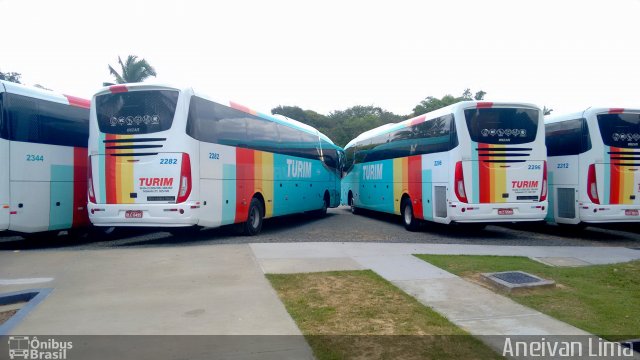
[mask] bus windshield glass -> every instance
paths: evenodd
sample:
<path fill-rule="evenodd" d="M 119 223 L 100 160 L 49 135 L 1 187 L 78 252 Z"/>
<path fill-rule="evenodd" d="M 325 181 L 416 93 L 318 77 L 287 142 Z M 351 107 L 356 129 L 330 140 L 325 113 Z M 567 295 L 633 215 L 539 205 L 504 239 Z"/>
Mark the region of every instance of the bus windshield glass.
<path fill-rule="evenodd" d="M 151 91 L 134 91 L 96 96 L 96 109 L 98 124 L 101 132 L 111 134 L 148 134 L 168 130 L 171 126 L 175 112 L 179 92 L 171 90 L 155 90 Z"/>
<path fill-rule="evenodd" d="M 626 113 L 622 114 L 602 114 L 597 116 L 599 128 L 602 135 L 602 139 L 605 145 L 622 148 L 639 148 L 640 140 L 640 114 L 635 114 Z"/>
<path fill-rule="evenodd" d="M 468 129 L 472 140 L 479 143 L 492 144 L 522 144 L 531 142 L 535 140 L 538 127 L 538 123 L 539 111 L 534 109 L 510 108 L 481 108 L 477 109 L 468 109 L 464 111 L 465 116 Z"/>

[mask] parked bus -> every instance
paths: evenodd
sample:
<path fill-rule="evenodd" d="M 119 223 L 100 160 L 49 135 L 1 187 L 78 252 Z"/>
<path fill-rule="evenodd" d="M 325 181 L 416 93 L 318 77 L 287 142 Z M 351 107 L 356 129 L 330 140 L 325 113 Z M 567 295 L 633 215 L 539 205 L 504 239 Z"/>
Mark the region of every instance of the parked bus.
<path fill-rule="evenodd" d="M 233 102 L 215 101 L 190 89 L 138 84 L 126 84 L 107 87 L 98 92 L 92 100 L 89 144 L 90 158 L 89 205 L 91 222 L 97 226 L 216 227 L 228 224 L 240 224 L 245 234 L 252 235 L 259 233 L 264 218 L 309 211 L 326 212 L 326 208 L 339 206 L 340 184 L 340 149 L 327 137 L 311 127 L 287 118 L 259 113 Z"/>
<path fill-rule="evenodd" d="M 604 108 L 591 107 L 583 111 L 560 116 L 548 117 L 545 122 L 549 169 L 549 184 L 550 188 L 548 221 L 560 224 L 576 224 L 619 222 L 636 222 L 640 220 L 640 109 Z"/>
<path fill-rule="evenodd" d="M 529 104 L 464 101 L 396 124 L 387 124 L 359 135 L 346 146 L 345 175 L 342 185 L 342 199 L 348 203 L 354 212 L 361 208 L 402 215 L 407 230 L 416 230 L 422 219 L 447 224 L 452 222 L 474 224 L 468 225 L 480 228 L 489 222 L 543 221 L 546 214 L 546 154 L 542 113 L 538 107 Z"/>
<path fill-rule="evenodd" d="M 8 230 L 24 234 L 78 229 L 89 225 L 87 213 L 87 146 L 89 126 L 89 101 L 75 97 L 0 80 L 0 162 L 2 169 L 0 173 L 0 230 Z"/>

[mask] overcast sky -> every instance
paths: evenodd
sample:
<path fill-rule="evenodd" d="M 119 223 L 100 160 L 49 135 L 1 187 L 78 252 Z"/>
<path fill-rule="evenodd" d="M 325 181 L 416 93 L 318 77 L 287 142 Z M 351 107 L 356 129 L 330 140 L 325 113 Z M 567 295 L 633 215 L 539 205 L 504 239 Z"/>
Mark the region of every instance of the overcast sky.
<path fill-rule="evenodd" d="M 294 105 L 326 114 L 356 105 L 375 105 L 399 114 L 407 114 L 426 96 L 460 95 L 465 88 L 487 91 L 486 100 L 513 100 L 530 102 L 555 109 L 554 115 L 599 104 L 615 107 L 640 107 L 640 0 L 578 1 L 571 0 L 501 1 L 416 1 L 280 0 L 256 1 L 159 1 L 113 0 L 96 2 L 84 0 L 0 0 L 2 43 L 0 71 L 22 73 L 23 84 L 40 84 L 64 93 L 88 98 L 106 81 L 112 81 L 107 65 L 117 65 L 117 55 L 135 54 L 148 60 L 158 72 L 157 82 L 193 87 L 213 96 L 234 100 L 263 112 L 279 105 Z"/>

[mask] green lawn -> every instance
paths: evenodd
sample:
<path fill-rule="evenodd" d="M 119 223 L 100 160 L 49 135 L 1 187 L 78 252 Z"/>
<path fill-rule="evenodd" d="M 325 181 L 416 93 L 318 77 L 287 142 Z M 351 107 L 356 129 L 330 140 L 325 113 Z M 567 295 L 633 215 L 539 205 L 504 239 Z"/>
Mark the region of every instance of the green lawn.
<path fill-rule="evenodd" d="M 518 302 L 589 332 L 613 341 L 640 337 L 640 261 L 636 261 L 618 264 L 568 268 L 564 267 L 551 267 L 523 257 L 415 255 L 421 259 L 467 279 L 476 280 L 479 273 L 519 270 L 556 281 L 557 286 L 553 288 L 519 291 L 504 295 Z"/>
<path fill-rule="evenodd" d="M 328 359 L 497 359 L 502 358 L 479 341 L 451 323 L 443 317 L 405 293 L 371 271 L 346 271 L 303 274 L 267 275 L 291 315 L 311 346 L 317 359 L 321 360 Z"/>

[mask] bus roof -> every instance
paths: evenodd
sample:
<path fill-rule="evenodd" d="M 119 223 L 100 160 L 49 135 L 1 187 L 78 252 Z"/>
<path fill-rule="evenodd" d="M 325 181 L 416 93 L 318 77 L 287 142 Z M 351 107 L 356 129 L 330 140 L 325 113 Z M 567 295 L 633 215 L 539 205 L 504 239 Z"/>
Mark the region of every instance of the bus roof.
<path fill-rule="evenodd" d="M 2 80 L 0 80 L 0 93 L 5 92 L 49 101 L 88 109 L 90 105 L 90 101 L 86 99 L 81 98 L 35 87 Z"/>
<path fill-rule="evenodd" d="M 541 109 L 537 106 L 529 103 L 509 102 L 467 101 L 461 101 L 456 103 L 433 111 L 428 113 L 424 114 L 396 123 L 388 123 L 362 133 L 348 143 L 345 147 L 345 149 L 358 142 L 362 141 L 381 135 L 395 131 L 399 129 L 412 126 L 420 123 L 429 120 L 453 113 L 460 109 L 466 109 L 472 107 L 492 107 L 496 106 L 500 107 L 507 106 L 514 106 L 535 108 L 539 110 Z"/>
<path fill-rule="evenodd" d="M 568 120 L 578 119 L 600 114 L 606 114 L 625 113 L 629 112 L 634 113 L 640 113 L 640 108 L 611 107 L 595 106 L 593 107 L 589 107 L 581 111 L 568 113 L 557 115 L 551 115 L 545 116 L 545 123 L 553 123 Z"/>
<path fill-rule="evenodd" d="M 252 115 L 306 132 L 317 136 L 338 148 L 329 137 L 311 126 L 279 114 L 270 114 L 257 111 L 233 101 L 224 99 L 217 97 L 213 97 L 195 90 L 189 87 L 185 88 L 179 88 L 171 85 L 147 83 L 137 83 L 133 84 L 121 84 L 104 87 L 94 94 L 94 97 L 109 93 L 126 92 L 130 89 L 141 90 L 173 90 L 190 93 L 192 95 L 198 96 Z"/>

